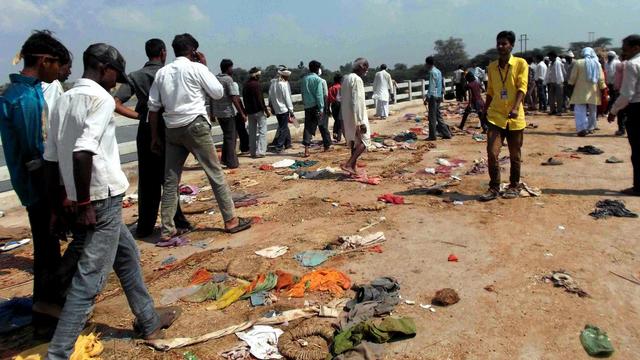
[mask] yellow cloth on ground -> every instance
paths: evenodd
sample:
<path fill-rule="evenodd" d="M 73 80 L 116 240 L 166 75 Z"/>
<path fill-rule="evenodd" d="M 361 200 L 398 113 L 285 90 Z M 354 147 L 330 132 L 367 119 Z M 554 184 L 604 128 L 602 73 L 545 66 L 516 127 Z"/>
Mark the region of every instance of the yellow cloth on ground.
<path fill-rule="evenodd" d="M 524 59 L 512 56 L 509 59 L 507 69 L 500 69 L 498 60 L 491 62 L 488 67 L 488 78 L 487 95 L 492 98 L 487 114 L 487 118 L 489 122 L 503 129 L 509 128 L 509 130 L 521 130 L 526 127 L 524 107 L 521 103 L 518 109 L 518 115 L 516 119 L 509 119 L 508 116 L 515 103 L 518 91 L 522 91 L 526 95 L 528 86 L 528 64 Z M 501 97 L 503 89 L 506 90 L 506 98 Z"/>
<path fill-rule="evenodd" d="M 221 310 L 227 307 L 233 303 L 240 299 L 241 296 L 245 294 L 247 286 L 245 285 L 241 285 L 230 289 L 216 301 L 211 305 L 205 308 L 208 310 Z"/>
<path fill-rule="evenodd" d="M 78 338 L 74 346 L 74 350 L 69 360 L 99 360 L 99 355 L 103 352 L 104 348 L 97 335 L 92 332 L 85 335 L 81 334 Z M 45 343 L 24 351 L 14 358 L 14 360 L 43 360 L 47 354 L 49 343 Z"/>

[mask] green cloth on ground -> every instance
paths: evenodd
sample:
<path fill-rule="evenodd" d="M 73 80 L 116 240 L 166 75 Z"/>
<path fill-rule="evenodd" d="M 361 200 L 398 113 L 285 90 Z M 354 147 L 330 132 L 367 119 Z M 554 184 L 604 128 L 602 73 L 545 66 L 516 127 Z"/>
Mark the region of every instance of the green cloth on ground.
<path fill-rule="evenodd" d="M 312 160 L 306 160 L 302 161 L 300 160 L 296 160 L 295 163 L 288 167 L 291 169 L 296 170 L 296 169 L 310 167 L 315 165 L 319 162 L 318 161 Z"/>
<path fill-rule="evenodd" d="M 335 356 L 352 349 L 358 345 L 364 340 L 376 343 L 385 343 L 394 340 L 398 340 L 415 336 L 416 334 L 416 326 L 413 318 L 404 317 L 402 318 L 388 317 L 380 322 L 373 319 L 362 322 L 337 334 L 334 338 L 332 351 Z"/>
<path fill-rule="evenodd" d="M 184 297 L 180 299 L 183 301 L 197 303 L 203 302 L 207 300 L 217 300 L 224 294 L 227 289 L 227 287 L 221 284 L 217 284 L 213 282 L 206 282 L 200 289 L 194 293 Z"/>
<path fill-rule="evenodd" d="M 276 287 L 278 280 L 278 276 L 274 273 L 270 272 L 264 275 L 264 279 L 260 276 L 253 282 L 247 287 L 247 291 L 240 299 L 245 299 L 250 298 L 252 294 L 256 294 L 257 293 L 270 291 Z"/>
<path fill-rule="evenodd" d="M 580 340 L 585 350 L 590 356 L 599 357 L 608 357 L 614 353 L 614 349 L 607 334 L 596 326 L 587 324 L 580 335 Z"/>

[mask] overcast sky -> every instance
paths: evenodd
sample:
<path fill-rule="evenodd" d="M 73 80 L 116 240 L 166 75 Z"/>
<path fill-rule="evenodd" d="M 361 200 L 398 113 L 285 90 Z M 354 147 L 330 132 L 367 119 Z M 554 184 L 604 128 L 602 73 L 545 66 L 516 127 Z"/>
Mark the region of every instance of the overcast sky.
<path fill-rule="evenodd" d="M 217 72 L 217 65 L 224 56 L 233 59 L 237 66 L 245 67 L 283 64 L 294 66 L 300 61 L 318 60 L 331 69 L 361 56 L 367 57 L 374 66 L 382 62 L 392 65 L 401 62 L 411 65 L 421 63 L 425 56 L 432 53 L 434 40 L 451 36 L 463 38 L 471 56 L 494 46 L 496 32 L 505 29 L 529 35 L 529 48 L 550 44 L 567 46 L 570 41 L 587 41 L 589 32 L 613 38 L 616 47 L 624 36 L 638 31 L 639 0 L 606 0 L 520 0 L 324 0 L 318 1 L 294 0 L 213 0 L 112 0 L 108 1 L 54 0 L 0 0 L 0 72 L 5 76 L 20 69 L 9 64 L 32 29 L 51 29 L 75 55 L 73 79 L 81 75 L 81 54 L 90 43 L 107 42 L 117 47 L 126 58 L 128 72 L 139 68 L 145 61 L 144 42 L 151 37 L 159 37 L 169 45 L 175 33 L 189 32 L 198 39 L 212 69 Z"/>

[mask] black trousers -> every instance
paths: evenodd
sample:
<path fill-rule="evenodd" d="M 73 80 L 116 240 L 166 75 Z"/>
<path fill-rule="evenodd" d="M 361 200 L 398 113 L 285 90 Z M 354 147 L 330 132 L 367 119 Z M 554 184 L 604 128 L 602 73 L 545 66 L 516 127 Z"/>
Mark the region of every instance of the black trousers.
<path fill-rule="evenodd" d="M 228 118 L 217 118 L 219 124 L 223 133 L 223 142 L 221 156 L 221 163 L 231 169 L 239 167 L 239 163 L 236 151 L 236 142 L 237 136 L 236 125 L 236 121 L 234 117 L 230 117 Z"/>
<path fill-rule="evenodd" d="M 464 83 L 458 83 L 456 84 L 455 85 L 455 90 L 456 98 L 458 102 L 461 102 L 465 100 L 465 88 Z"/>
<path fill-rule="evenodd" d="M 342 136 L 344 132 L 344 127 L 342 118 L 341 113 L 341 103 L 336 101 L 330 105 L 331 112 L 334 119 L 333 134 L 335 140 L 339 142 L 341 141 Z"/>
<path fill-rule="evenodd" d="M 470 102 L 465 109 L 463 115 L 461 122 L 459 126 L 460 129 L 464 129 L 465 124 L 469 115 L 473 112 L 477 113 L 480 119 L 480 123 L 483 130 L 486 131 L 488 130 L 488 122 L 486 118 L 486 114 L 484 114 L 484 110 L 481 105 Z"/>
<path fill-rule="evenodd" d="M 164 173 L 165 159 L 164 148 L 160 155 L 156 154 L 151 151 L 151 129 L 149 124 L 141 121 L 138 128 L 137 139 L 138 169 L 138 223 L 136 233 L 136 237 L 145 237 L 151 235 L 154 229 L 158 214 L 164 180 Z M 191 225 L 182 212 L 179 203 L 174 218 L 177 228 L 187 228 Z M 158 123 L 159 136 L 164 140 L 164 123 Z"/>
<path fill-rule="evenodd" d="M 249 135 L 246 126 L 245 122 L 239 113 L 235 115 L 236 132 L 238 136 L 240 144 L 240 151 L 244 153 L 249 152 L 250 148 L 249 143 Z"/>
<path fill-rule="evenodd" d="M 277 150 L 282 150 L 286 148 L 290 148 L 292 144 L 291 136 L 289 126 L 289 119 L 290 115 L 287 111 L 286 113 L 278 114 L 276 116 L 278 122 L 278 126 L 277 130 L 276 135 L 272 143 L 275 146 Z"/>
<path fill-rule="evenodd" d="M 631 103 L 625 110 L 627 118 L 626 127 L 628 138 L 631 148 L 631 160 L 633 168 L 633 187 L 635 191 L 640 192 L 640 103 Z"/>
<path fill-rule="evenodd" d="M 317 106 L 311 108 L 305 109 L 305 116 L 303 140 L 303 146 L 311 146 L 311 141 L 315 135 L 316 128 L 319 128 L 323 143 L 324 148 L 326 149 L 330 147 L 332 143 L 331 137 L 328 130 L 328 116 L 324 113 L 320 113 Z"/>

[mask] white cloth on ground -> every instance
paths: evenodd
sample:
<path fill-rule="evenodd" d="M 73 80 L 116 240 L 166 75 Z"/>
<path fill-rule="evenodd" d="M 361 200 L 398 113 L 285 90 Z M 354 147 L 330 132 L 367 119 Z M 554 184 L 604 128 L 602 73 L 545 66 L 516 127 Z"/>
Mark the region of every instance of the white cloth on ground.
<path fill-rule="evenodd" d="M 279 246 L 274 246 L 263 249 L 255 252 L 255 254 L 256 254 L 260 256 L 273 259 L 283 255 L 288 251 L 288 247 L 286 246 L 281 246 L 277 245 Z"/>
<path fill-rule="evenodd" d="M 295 164 L 295 160 L 291 159 L 283 159 L 272 164 L 273 167 L 276 168 L 286 168 L 291 166 L 291 165 Z"/>
<path fill-rule="evenodd" d="M 338 239 L 343 243 L 339 244 L 341 249 L 352 249 L 374 245 L 379 244 L 387 240 L 383 232 L 378 232 L 364 236 L 358 235 L 354 235 L 342 236 Z"/>
<path fill-rule="evenodd" d="M 350 73 L 343 78 L 341 89 L 341 113 L 343 122 L 345 137 L 348 144 L 357 140 L 362 142 L 368 148 L 370 145 L 370 127 L 367 113 L 364 86 L 362 79 L 356 73 Z M 366 134 L 361 134 L 360 139 L 356 139 L 356 128 L 362 125 L 366 125 L 367 130 Z"/>
<path fill-rule="evenodd" d="M 236 336 L 247 343 L 250 347 L 250 351 L 252 355 L 259 359 L 281 359 L 282 357 L 279 353 L 277 347 L 278 339 L 284 332 L 280 329 L 265 325 L 255 325 L 252 329 L 246 332 L 237 332 Z"/>

